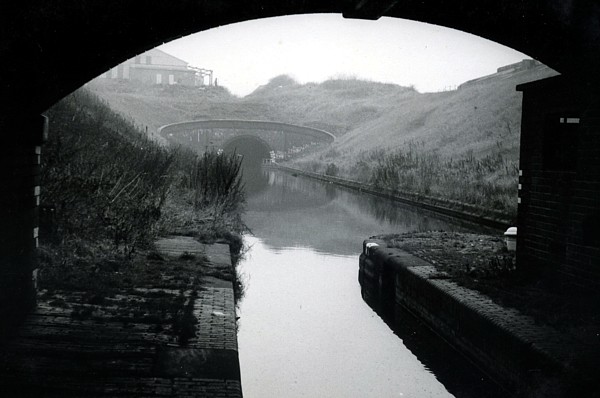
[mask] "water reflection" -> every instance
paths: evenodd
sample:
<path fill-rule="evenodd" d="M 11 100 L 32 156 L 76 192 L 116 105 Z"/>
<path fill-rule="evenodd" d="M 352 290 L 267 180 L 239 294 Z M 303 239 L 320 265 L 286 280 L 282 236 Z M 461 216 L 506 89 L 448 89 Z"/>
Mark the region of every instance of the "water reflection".
<path fill-rule="evenodd" d="M 249 275 L 245 297 L 240 306 L 240 328 L 238 336 L 243 391 L 246 398 L 289 397 L 392 397 L 447 398 L 452 397 L 431 372 L 404 346 L 402 342 L 362 300 L 356 280 L 357 256 L 332 256 L 319 253 L 307 248 L 288 248 L 275 250 L 264 245 L 259 238 L 248 237 L 246 242 L 251 248 L 247 259 L 240 264 L 243 273 Z"/>
<path fill-rule="evenodd" d="M 246 197 L 255 197 L 266 190 L 270 183 L 269 180 L 269 176 L 262 167 L 261 163 L 246 163 L 245 160 L 242 164 L 242 178 L 245 188 Z"/>
<path fill-rule="evenodd" d="M 246 183 L 249 189 L 257 180 L 262 188 L 248 191 L 246 220 L 248 225 L 254 225 L 253 231 L 260 236 L 264 243 L 275 248 L 294 247 L 309 247 L 316 250 L 342 255 L 358 253 L 364 239 L 376 234 L 435 230 L 462 231 L 470 228 L 456 222 L 434 218 L 430 213 L 384 199 L 343 189 L 332 184 L 328 184 L 298 176 L 270 170 L 264 170 L 261 175 L 253 175 L 255 179 Z"/>
<path fill-rule="evenodd" d="M 492 397 L 489 386 L 481 387 L 481 375 L 454 352 L 443 346 L 423 328 L 404 315 L 394 312 L 391 318 L 370 300 L 371 307 L 364 303 L 370 292 L 361 288 L 357 280 L 358 258 L 364 238 L 376 234 L 434 229 L 463 230 L 464 226 L 437 219 L 427 213 L 371 196 L 344 190 L 333 185 L 274 171 L 246 173 L 247 195 L 247 212 L 243 218 L 255 236 L 245 236 L 246 244 L 250 249 L 240 264 L 240 271 L 247 276 L 245 295 L 239 306 L 240 324 L 238 337 L 243 389 L 245 397 L 450 397 L 452 393 L 460 397 Z"/>
<path fill-rule="evenodd" d="M 401 339 L 405 347 L 411 351 L 420 361 L 424 366 L 435 374 L 437 379 L 443 384 L 448 391 L 457 397 L 464 398 L 501 398 L 510 394 L 494 383 L 477 368 L 454 350 L 427 327 L 401 306 L 393 302 L 383 301 L 379 293 L 379 287 L 375 284 L 370 284 L 367 278 L 361 282 L 361 294 L 364 300 L 383 320 L 396 335 Z"/>

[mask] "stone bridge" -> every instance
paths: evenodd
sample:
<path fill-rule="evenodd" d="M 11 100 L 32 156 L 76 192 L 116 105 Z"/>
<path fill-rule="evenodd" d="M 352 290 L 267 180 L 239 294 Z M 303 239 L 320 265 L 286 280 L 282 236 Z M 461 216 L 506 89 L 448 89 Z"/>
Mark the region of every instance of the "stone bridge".
<path fill-rule="evenodd" d="M 314 128 L 279 122 L 246 120 L 197 120 L 171 124 L 160 127 L 157 132 L 170 143 L 184 146 L 200 153 L 210 150 L 222 150 L 226 152 L 235 152 L 245 155 L 250 155 L 264 159 L 269 158 L 286 158 L 294 154 L 316 145 L 332 143 L 335 139 L 334 135 L 326 131 Z"/>

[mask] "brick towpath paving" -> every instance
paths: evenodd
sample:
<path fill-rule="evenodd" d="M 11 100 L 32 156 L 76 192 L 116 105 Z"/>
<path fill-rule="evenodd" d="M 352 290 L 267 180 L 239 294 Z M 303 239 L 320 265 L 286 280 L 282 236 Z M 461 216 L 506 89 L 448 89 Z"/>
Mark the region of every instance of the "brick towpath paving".
<path fill-rule="evenodd" d="M 235 305 L 231 282 L 216 278 L 203 276 L 200 289 L 182 289 L 170 290 L 149 285 L 121 291 L 94 304 L 87 304 L 82 298 L 85 292 L 54 292 L 51 296 L 40 291 L 37 308 L 11 339 L 0 346 L 0 397 L 11 397 L 237 397 L 242 397 L 237 346 Z M 157 250 L 167 256 L 178 257 L 184 253 L 195 256 L 204 256 L 206 267 L 216 269 L 231 267 L 229 248 L 226 244 L 203 245 L 188 237 L 168 237 L 155 242 Z M 144 312 L 143 302 L 163 303 L 165 298 L 170 300 L 178 297 L 197 321 L 195 329 L 183 345 L 172 329 L 177 327 L 176 323 L 156 323 L 156 313 Z M 161 277 L 168 278 L 174 276 L 166 272 Z"/>

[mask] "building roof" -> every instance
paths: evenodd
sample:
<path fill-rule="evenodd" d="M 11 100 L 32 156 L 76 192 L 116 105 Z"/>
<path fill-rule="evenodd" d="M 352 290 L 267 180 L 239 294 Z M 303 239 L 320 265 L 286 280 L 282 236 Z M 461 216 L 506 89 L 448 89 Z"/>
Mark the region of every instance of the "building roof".
<path fill-rule="evenodd" d="M 161 50 L 154 48 L 140 55 L 146 56 L 147 55 L 151 56 L 153 60 L 152 64 L 157 65 L 181 66 L 185 67 L 189 66 L 187 62 L 169 54 Z"/>
<path fill-rule="evenodd" d="M 122 63 L 132 66 L 136 64 L 136 67 L 141 65 L 145 66 L 162 67 L 163 69 L 166 67 L 173 69 L 178 69 L 183 70 L 188 68 L 188 64 L 187 62 L 169 54 L 161 50 L 154 48 L 129 59 Z M 145 60 L 148 55 L 151 59 L 151 64 L 146 64 Z M 136 63 L 136 58 L 140 57 L 141 63 Z"/>
<path fill-rule="evenodd" d="M 166 65 L 144 64 L 129 64 L 130 69 L 141 69 L 152 70 L 171 71 L 175 71 L 179 73 L 186 73 L 195 74 L 196 72 L 195 70 L 175 65 Z"/>

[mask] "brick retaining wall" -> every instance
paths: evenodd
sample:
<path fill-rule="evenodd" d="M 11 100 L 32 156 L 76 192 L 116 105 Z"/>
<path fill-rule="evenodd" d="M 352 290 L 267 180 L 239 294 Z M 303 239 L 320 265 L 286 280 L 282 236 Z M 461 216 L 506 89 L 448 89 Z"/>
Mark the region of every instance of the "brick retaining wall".
<path fill-rule="evenodd" d="M 595 386 L 594 378 L 570 365 L 577 363 L 576 355 L 587 348 L 548 327 L 536 325 L 532 318 L 524 316 L 514 309 L 501 307 L 485 296 L 477 292 L 460 286 L 439 274 L 431 264 L 398 249 L 388 249 L 383 241 L 366 240 L 360 259 L 359 279 L 364 287 L 376 289 L 369 294 L 379 296 L 383 304 L 401 306 L 423 321 L 437 334 L 469 359 L 499 384 L 520 396 L 570 397 Z M 367 248 L 366 243 L 374 243 L 380 245 Z"/>

